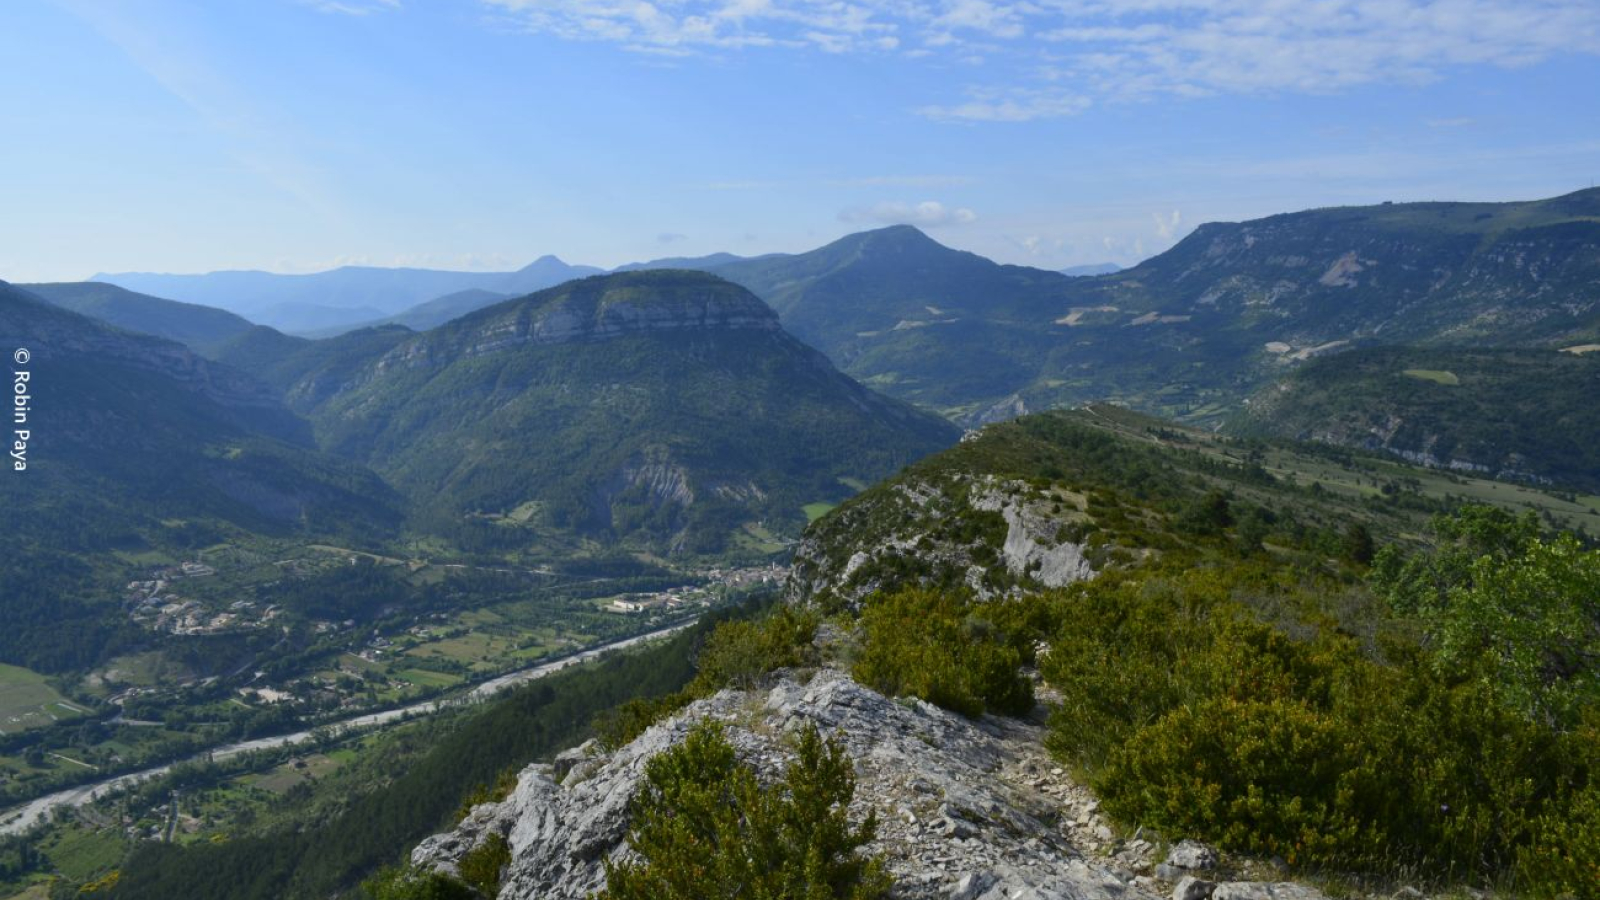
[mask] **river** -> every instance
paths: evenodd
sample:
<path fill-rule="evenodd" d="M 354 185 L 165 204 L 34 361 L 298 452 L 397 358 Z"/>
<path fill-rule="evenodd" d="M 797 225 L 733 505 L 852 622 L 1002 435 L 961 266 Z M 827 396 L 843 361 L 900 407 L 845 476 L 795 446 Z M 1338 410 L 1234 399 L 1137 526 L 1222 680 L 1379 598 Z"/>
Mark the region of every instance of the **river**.
<path fill-rule="evenodd" d="M 222 760 L 252 751 L 308 742 L 320 734 L 362 731 L 467 703 L 479 702 L 512 687 L 542 678 L 571 666 L 591 660 L 605 653 L 671 634 L 694 625 L 692 621 L 628 638 L 595 646 L 564 658 L 502 675 L 475 686 L 465 694 L 323 724 L 300 732 L 221 745 L 183 760 L 74 787 L 41 797 L 0 814 L 0 835 L 18 835 L 44 821 L 52 810 L 62 807 L 81 807 L 119 788 L 160 776 L 183 762 L 196 762 L 208 758 Z"/>

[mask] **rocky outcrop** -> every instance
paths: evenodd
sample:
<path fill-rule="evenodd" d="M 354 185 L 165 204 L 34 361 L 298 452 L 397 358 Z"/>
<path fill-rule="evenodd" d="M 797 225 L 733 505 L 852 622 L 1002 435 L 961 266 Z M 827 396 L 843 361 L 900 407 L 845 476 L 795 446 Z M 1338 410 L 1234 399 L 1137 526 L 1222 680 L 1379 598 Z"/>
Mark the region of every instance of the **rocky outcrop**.
<path fill-rule="evenodd" d="M 506 836 L 514 856 L 503 880 L 502 900 L 576 900 L 603 886 L 603 859 L 627 852 L 628 805 L 641 783 L 646 762 L 681 739 L 696 722 L 710 718 L 726 723 L 728 739 L 763 776 L 776 776 L 791 757 L 789 737 L 807 722 L 843 740 L 856 764 L 859 785 L 849 814 L 857 822 L 873 811 L 879 820 L 878 838 L 867 850 L 883 856 L 901 897 L 1000 900 L 1004 898 L 1153 898 L 1166 893 L 1154 879 L 1133 873 L 1148 866 L 1152 849 L 1146 841 L 1120 842 L 1099 817 L 1093 798 L 1044 755 L 1038 725 L 988 717 L 975 722 L 918 701 L 896 702 L 859 685 L 842 673 L 825 670 L 806 681 L 794 676 L 780 677 L 770 688 L 751 692 L 726 691 L 698 702 L 611 755 L 602 755 L 591 744 L 548 765 L 529 766 L 506 801 L 476 806 L 454 831 L 430 838 L 412 853 L 416 864 L 449 872 L 464 854 L 492 833 Z"/>
<path fill-rule="evenodd" d="M 1086 544 L 1070 538 L 1090 521 L 1083 496 L 1058 488 L 1042 490 L 1019 481 L 994 477 L 955 475 L 938 482 L 908 475 L 860 496 L 811 529 L 796 550 L 788 595 L 793 602 L 828 596 L 852 607 L 874 591 L 895 587 L 911 576 L 933 583 L 966 583 L 980 600 L 998 599 L 1020 591 L 1062 586 L 1094 577 L 1098 570 Z M 981 528 L 952 535 L 943 525 L 952 519 L 986 524 Z M 997 558 L 1003 566 L 988 565 Z"/>
<path fill-rule="evenodd" d="M 1014 494 L 994 489 L 975 499 L 972 504 L 975 509 L 1000 512 L 1007 525 L 1007 532 L 1001 553 L 1009 571 L 1016 576 L 1031 575 L 1034 580 L 1047 587 L 1060 587 L 1070 583 L 1092 578 L 1095 572 L 1084 554 L 1085 545 L 1056 539 L 1062 524 L 1060 515 L 1045 511 L 1040 504 L 1027 502 Z"/>
<path fill-rule="evenodd" d="M 628 857 L 629 807 L 651 758 L 680 742 L 694 725 L 707 719 L 724 723 L 726 737 L 763 779 L 776 779 L 792 757 L 793 736 L 808 723 L 843 742 L 855 764 L 858 787 L 848 815 L 857 824 L 871 812 L 878 820 L 877 839 L 864 849 L 882 857 L 895 882 L 892 897 L 952 900 L 1153 900 L 1183 893 L 1181 900 L 1322 900 L 1318 892 L 1293 883 L 1205 882 L 1191 875 L 1218 866 L 1217 853 L 1193 842 L 1179 843 L 1156 869 L 1156 847 L 1138 835 L 1122 839 L 1099 814 L 1097 801 L 1046 756 L 1040 724 L 992 717 L 970 720 L 918 700 L 892 700 L 860 685 L 841 672 L 826 669 L 809 676 L 780 672 L 767 687 L 750 691 L 723 691 L 652 727 L 628 745 L 608 755 L 592 741 L 524 770 L 506 800 L 475 806 L 454 830 L 428 839 L 414 850 L 411 862 L 422 868 L 452 873 L 464 855 L 494 834 L 506 838 L 513 858 L 503 874 L 500 900 L 579 900 L 604 887 L 604 859 Z"/>

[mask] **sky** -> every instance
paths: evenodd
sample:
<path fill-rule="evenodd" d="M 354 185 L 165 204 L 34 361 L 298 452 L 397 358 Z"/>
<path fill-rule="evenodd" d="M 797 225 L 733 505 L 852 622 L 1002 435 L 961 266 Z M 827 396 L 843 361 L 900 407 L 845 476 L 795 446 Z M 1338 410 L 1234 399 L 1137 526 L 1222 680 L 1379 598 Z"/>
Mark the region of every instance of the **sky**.
<path fill-rule="evenodd" d="M 315 271 L 349 264 L 505 271 L 547 254 L 600 267 L 667 256 L 805 251 L 853 231 L 910 222 L 946 244 L 1007 262 L 1054 268 L 1110 261 L 1127 265 L 1166 249 L 1198 225 L 1323 206 L 1414 200 L 1516 200 L 1560 195 L 1600 180 L 1600 1 L 1589 0 L 431 0 L 4 0 L 0 19 L 0 280 L 83 280 L 98 272 Z"/>

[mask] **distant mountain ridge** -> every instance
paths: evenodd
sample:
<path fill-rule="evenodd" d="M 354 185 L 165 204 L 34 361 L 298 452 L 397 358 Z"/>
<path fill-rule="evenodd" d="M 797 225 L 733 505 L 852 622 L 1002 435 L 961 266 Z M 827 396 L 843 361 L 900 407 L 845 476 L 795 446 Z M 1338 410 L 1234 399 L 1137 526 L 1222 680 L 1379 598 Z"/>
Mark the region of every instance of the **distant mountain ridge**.
<path fill-rule="evenodd" d="M 457 292 L 475 289 L 510 295 L 525 294 L 575 278 L 600 273 L 600 268 L 569 265 L 549 254 L 514 272 L 470 272 L 409 268 L 343 267 L 319 273 L 287 275 L 257 271 L 223 271 L 190 275 L 146 273 L 100 273 L 91 278 L 152 295 L 225 309 L 275 327 L 286 321 L 281 310 L 275 320 L 270 313 L 276 307 L 300 305 L 348 310 L 369 307 L 381 314 L 397 314 L 417 304 Z M 350 323 L 372 319 L 368 311 Z"/>
<path fill-rule="evenodd" d="M 825 353 L 840 368 L 878 390 L 937 410 L 957 421 L 975 424 L 1048 408 L 1106 400 L 1181 420 L 1216 424 L 1229 417 L 1252 392 L 1313 356 L 1367 344 L 1557 347 L 1600 340 L 1600 189 L 1545 200 L 1508 203 L 1405 203 L 1309 210 L 1245 222 L 1205 224 L 1165 253 L 1111 274 L 1078 276 L 995 262 L 941 245 L 909 225 L 853 234 L 807 253 L 741 258 L 726 254 L 629 264 L 632 271 L 672 266 L 707 271 L 746 287 L 779 312 L 784 328 Z M 418 310 L 356 325 L 405 322 L 424 329 L 495 298 L 481 293 L 444 298 L 435 293 Z M 555 277 L 584 269 L 551 262 L 544 273 Z"/>
<path fill-rule="evenodd" d="M 394 523 L 393 494 L 369 474 L 314 451 L 310 424 L 286 408 L 272 387 L 231 366 L 205 359 L 176 342 L 115 329 L 86 316 L 52 306 L 0 281 L 0 341 L 32 351 L 28 365 L 37 397 L 34 455 L 26 478 L 7 479 L 7 486 L 45 499 L 53 490 L 103 503 L 118 497 L 142 497 L 145 512 L 124 513 L 124 519 L 139 521 L 152 514 L 210 513 L 274 527 L 294 528 L 317 520 L 315 496 L 331 498 L 356 484 L 373 512 Z M 276 497 L 259 481 L 266 473 L 253 465 L 272 457 L 270 481 L 287 493 Z M 319 484 L 311 472 L 333 472 L 344 485 Z M 300 467 L 303 481 L 285 477 L 284 465 Z M 331 519 L 322 526 L 337 530 Z"/>
<path fill-rule="evenodd" d="M 1106 262 L 1100 263 L 1079 265 L 1069 267 L 1059 270 L 1062 274 L 1072 277 L 1081 277 L 1113 274 L 1125 268 L 1115 263 Z"/>
<path fill-rule="evenodd" d="M 1364 343 L 1558 347 L 1600 339 L 1600 189 L 1545 200 L 1507 203 L 1407 203 L 1311 210 L 1246 222 L 1203 224 L 1175 247 L 1128 270 L 1082 277 L 997 263 L 940 245 L 908 225 L 848 236 L 809 253 L 770 256 L 713 266 L 710 270 L 749 288 L 780 311 L 785 326 L 829 355 L 845 371 L 884 392 L 934 408 L 961 422 L 985 422 L 1042 409 L 1108 400 L 1165 416 L 1215 424 L 1232 412 L 1255 388 L 1309 357 Z"/>
<path fill-rule="evenodd" d="M 461 316 L 509 298 L 511 294 L 480 289 L 469 289 L 449 294 L 418 304 L 384 320 L 378 324 L 398 324 L 420 332 L 436 327 Z"/>
<path fill-rule="evenodd" d="M 749 258 L 726 252 L 720 252 L 698 257 L 670 257 L 641 262 L 628 263 L 614 268 L 611 272 L 622 272 L 652 269 L 685 269 L 707 271 L 719 266 L 744 261 Z"/>
<path fill-rule="evenodd" d="M 21 289 L 52 304 L 122 328 L 173 340 L 205 353 L 253 328 L 252 322 L 229 312 L 208 306 L 178 302 L 133 292 L 112 284 L 93 282 L 16 285 Z"/>

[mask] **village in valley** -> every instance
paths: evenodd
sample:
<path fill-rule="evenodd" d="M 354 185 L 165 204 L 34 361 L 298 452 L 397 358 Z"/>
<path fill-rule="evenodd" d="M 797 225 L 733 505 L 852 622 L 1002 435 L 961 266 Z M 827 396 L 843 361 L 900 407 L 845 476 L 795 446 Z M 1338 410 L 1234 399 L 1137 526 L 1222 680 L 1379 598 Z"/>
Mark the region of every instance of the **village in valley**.
<path fill-rule="evenodd" d="M 567 575 L 544 567 L 510 568 L 382 557 L 326 546 L 265 542 L 249 545 L 221 544 L 198 551 L 186 559 L 152 559 L 105 598 L 119 604 L 127 627 L 124 651 L 74 680 L 39 682 L 13 692 L 28 703 L 0 719 L 0 802 L 184 755 L 202 746 L 319 725 L 449 694 L 470 685 L 605 643 L 693 619 L 706 610 L 783 584 L 788 569 L 774 565 L 680 570 L 657 568 L 613 576 Z"/>

